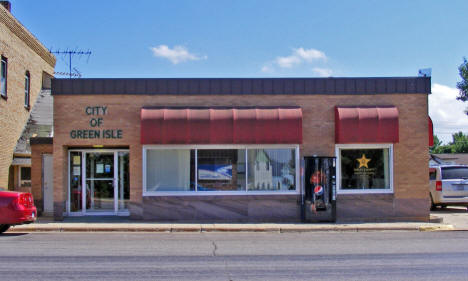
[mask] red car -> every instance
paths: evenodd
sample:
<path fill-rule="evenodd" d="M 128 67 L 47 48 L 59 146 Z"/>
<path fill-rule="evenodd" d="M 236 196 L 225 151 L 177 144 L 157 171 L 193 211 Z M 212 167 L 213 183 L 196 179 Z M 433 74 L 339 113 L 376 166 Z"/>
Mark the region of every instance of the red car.
<path fill-rule="evenodd" d="M 6 191 L 0 188 L 0 233 L 2 233 L 9 229 L 13 225 L 17 225 L 31 223 L 35 221 L 37 217 L 37 212 L 36 208 L 34 204 L 33 198 L 31 193 L 20 192 Z"/>

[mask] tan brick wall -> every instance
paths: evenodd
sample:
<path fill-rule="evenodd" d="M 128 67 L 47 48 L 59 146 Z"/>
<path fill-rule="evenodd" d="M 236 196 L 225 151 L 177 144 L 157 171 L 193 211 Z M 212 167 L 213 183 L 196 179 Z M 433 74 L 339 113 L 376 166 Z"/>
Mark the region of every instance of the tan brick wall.
<path fill-rule="evenodd" d="M 130 146 L 130 184 L 132 208 L 130 212 L 141 212 L 142 192 L 142 147 L 140 143 L 140 109 L 144 106 L 300 106 L 303 111 L 303 143 L 301 147 L 301 156 L 314 154 L 318 155 L 333 156 L 335 152 L 334 125 L 334 106 L 339 105 L 359 106 L 370 105 L 395 105 L 399 110 L 400 142 L 394 145 L 394 198 L 428 200 L 428 147 L 427 94 L 382 94 L 378 95 L 232 95 L 206 96 L 178 96 L 110 95 L 94 96 L 80 95 L 54 96 L 54 170 L 64 172 L 55 174 L 54 184 L 56 204 L 63 207 L 66 198 L 67 178 L 67 147 L 100 145 L 111 146 Z M 69 131 L 79 129 L 92 129 L 89 124 L 90 117 L 85 112 L 86 106 L 108 106 L 108 114 L 103 117 L 103 126 L 99 129 L 123 129 L 123 138 L 118 140 L 108 139 L 93 139 L 83 140 L 71 139 Z"/>
<path fill-rule="evenodd" d="M 30 105 L 33 106 L 40 91 L 42 86 L 42 76 L 45 71 L 51 75 L 54 71 L 55 58 L 48 53 L 44 47 L 1 6 L 0 9 L 0 54 L 8 59 L 7 89 L 8 99 L 0 98 L 0 186 L 6 187 L 8 184 L 9 167 L 11 163 L 15 146 L 27 121 L 30 112 L 24 106 L 24 101 L 25 75 L 27 69 L 30 73 Z"/>
<path fill-rule="evenodd" d="M 36 204 L 38 211 L 43 212 L 43 197 L 42 176 L 42 156 L 45 154 L 53 154 L 53 144 L 36 144 L 31 146 L 31 191 Z"/>

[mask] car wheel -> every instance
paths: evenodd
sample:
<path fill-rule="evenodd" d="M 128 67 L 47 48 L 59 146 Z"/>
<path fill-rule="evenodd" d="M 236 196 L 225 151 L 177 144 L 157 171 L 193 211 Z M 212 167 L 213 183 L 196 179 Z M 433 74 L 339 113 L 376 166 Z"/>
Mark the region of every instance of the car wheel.
<path fill-rule="evenodd" d="M 0 227 L 0 233 L 2 233 L 6 231 L 10 228 L 10 225 L 6 224 L 1 224 Z"/>
<path fill-rule="evenodd" d="M 430 210 L 432 211 L 436 210 L 436 206 L 433 201 L 432 195 L 430 193 L 431 205 Z"/>

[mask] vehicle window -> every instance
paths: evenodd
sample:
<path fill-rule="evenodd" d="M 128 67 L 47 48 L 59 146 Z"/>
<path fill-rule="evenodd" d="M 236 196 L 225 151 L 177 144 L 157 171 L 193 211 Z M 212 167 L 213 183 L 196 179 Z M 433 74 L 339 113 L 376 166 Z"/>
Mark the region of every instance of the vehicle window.
<path fill-rule="evenodd" d="M 468 167 L 444 167 L 446 168 L 442 168 L 442 179 L 468 179 Z"/>
<path fill-rule="evenodd" d="M 434 170 L 435 171 L 430 171 L 429 176 L 430 180 L 435 180 L 436 178 L 436 171 Z"/>

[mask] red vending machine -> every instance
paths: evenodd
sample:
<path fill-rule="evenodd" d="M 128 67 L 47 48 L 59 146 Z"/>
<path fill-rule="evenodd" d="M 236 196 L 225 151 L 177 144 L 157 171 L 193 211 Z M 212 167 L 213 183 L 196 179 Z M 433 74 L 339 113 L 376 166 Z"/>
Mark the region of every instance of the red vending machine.
<path fill-rule="evenodd" d="M 336 222 L 336 157 L 326 157 L 312 156 L 310 157 L 304 157 L 302 179 L 302 217 L 305 222 Z"/>

